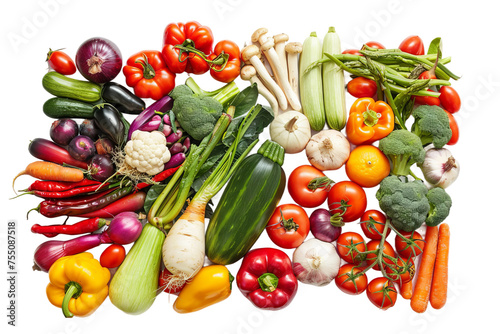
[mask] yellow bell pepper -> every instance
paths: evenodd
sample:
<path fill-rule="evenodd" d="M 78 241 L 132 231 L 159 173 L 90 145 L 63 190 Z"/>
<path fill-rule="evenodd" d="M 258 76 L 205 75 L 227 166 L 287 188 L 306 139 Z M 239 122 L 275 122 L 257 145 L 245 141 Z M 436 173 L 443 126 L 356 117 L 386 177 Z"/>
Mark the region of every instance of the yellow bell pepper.
<path fill-rule="evenodd" d="M 180 313 L 188 313 L 197 311 L 226 299 L 231 293 L 231 285 L 234 278 L 225 266 L 221 265 L 211 265 L 202 268 L 194 277 L 191 281 L 188 282 L 180 292 L 173 306 L 174 310 Z"/>
<path fill-rule="evenodd" d="M 61 307 L 65 317 L 73 317 L 73 315 L 81 317 L 87 316 L 93 313 L 104 301 L 108 294 L 108 283 L 110 279 L 110 273 L 108 269 L 101 266 L 98 260 L 94 259 L 91 253 L 86 252 L 70 256 L 63 257 L 54 262 L 49 271 L 49 278 L 50 282 L 47 286 L 46 293 L 49 300 L 54 306 Z"/>

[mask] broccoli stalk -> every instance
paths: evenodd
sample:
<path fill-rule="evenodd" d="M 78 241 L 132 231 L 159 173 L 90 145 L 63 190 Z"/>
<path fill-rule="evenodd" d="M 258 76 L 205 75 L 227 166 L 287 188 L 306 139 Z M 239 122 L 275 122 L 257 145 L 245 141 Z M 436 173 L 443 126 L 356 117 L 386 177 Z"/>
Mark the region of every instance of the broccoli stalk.
<path fill-rule="evenodd" d="M 449 119 L 445 111 L 441 108 L 437 106 L 421 105 L 414 110 L 413 113 L 415 120 L 410 130 L 420 138 L 423 146 L 433 143 L 432 144 L 437 148 L 441 148 L 448 143 L 451 138 L 452 134 L 449 123 Z"/>
<path fill-rule="evenodd" d="M 398 130 L 395 130 L 385 137 L 380 140 L 379 144 L 379 148 L 388 158 L 391 162 L 392 166 L 391 173 L 395 175 L 407 176 L 411 174 L 410 167 L 416 163 L 423 163 L 425 156 L 425 151 L 422 146 L 420 138 L 416 135 L 407 130 L 402 129 Z"/>
<path fill-rule="evenodd" d="M 190 77 L 186 80 L 185 85 L 189 87 L 195 95 L 202 96 L 206 96 L 211 97 L 221 103 L 225 107 L 228 103 L 232 101 L 236 95 L 240 92 L 238 87 L 233 81 L 227 84 L 216 90 L 208 92 L 200 88 L 198 84 L 194 80 L 194 79 Z"/>

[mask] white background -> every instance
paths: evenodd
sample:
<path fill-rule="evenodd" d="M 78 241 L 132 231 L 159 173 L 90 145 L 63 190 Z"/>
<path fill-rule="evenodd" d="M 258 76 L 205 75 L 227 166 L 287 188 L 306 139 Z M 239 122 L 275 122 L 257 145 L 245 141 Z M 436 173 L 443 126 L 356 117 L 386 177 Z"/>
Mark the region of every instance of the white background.
<path fill-rule="evenodd" d="M 149 331 L 185 333 L 278 333 L 314 331 L 344 332 L 348 331 L 397 334 L 407 333 L 482 332 L 496 325 L 498 293 L 497 229 L 498 217 L 494 212 L 498 198 L 497 191 L 499 184 L 496 174 L 498 166 L 498 98 L 500 83 L 497 13 L 486 1 L 463 2 L 447 1 L 250 1 L 237 0 L 179 1 L 125 1 L 71 2 L 67 0 L 28 0 L 4 4 L 1 12 L 3 61 L 1 73 L 2 118 L 1 147 L 2 157 L 0 243 L 0 318 L 3 333 L 34 331 L 41 334 L 117 332 L 130 333 Z M 138 316 L 127 315 L 107 301 L 89 318 L 64 319 L 60 310 L 50 304 L 44 294 L 49 275 L 31 270 L 33 251 L 46 237 L 30 233 L 31 224 L 61 224 L 64 218 L 48 219 L 33 211 L 27 221 L 25 212 L 39 204 L 39 198 L 25 196 L 12 201 L 11 179 L 33 159 L 27 149 L 30 140 L 39 137 L 49 138 L 50 119 L 43 114 L 42 105 L 50 96 L 40 84 L 47 67 L 45 57 L 48 48 L 63 49 L 73 57 L 79 45 L 88 38 L 98 36 L 109 38 L 119 46 L 124 59 L 140 50 L 161 48 L 163 29 L 169 22 L 184 22 L 194 19 L 211 27 L 216 41 L 229 38 L 242 46 L 256 28 L 267 27 L 272 34 L 286 32 L 292 41 L 302 41 L 314 30 L 321 38 L 332 24 L 341 36 L 343 48 L 359 48 L 364 41 L 377 40 L 389 48 L 396 47 L 407 36 L 417 34 L 428 44 L 434 37 L 442 37 L 445 56 L 452 56 L 451 69 L 463 78 L 452 84 L 462 96 L 462 110 L 456 115 L 460 128 L 460 141 L 450 149 L 461 164 L 461 176 L 448 190 L 454 200 L 452 211 L 447 221 L 451 228 L 448 304 L 438 312 L 430 307 L 424 315 L 417 315 L 411 309 L 408 301 L 399 296 L 395 307 L 384 312 L 374 307 L 365 295 L 351 296 L 344 294 L 333 284 L 320 288 L 300 284 L 298 294 L 289 307 L 278 312 L 260 311 L 244 298 L 235 285 L 229 300 L 189 315 L 179 315 L 171 309 L 174 298 L 162 293 L 149 310 Z M 7 326 L 6 243 L 6 223 L 10 218 L 18 221 L 17 328 Z M 284 159 L 287 176 L 293 168 L 307 162 L 304 152 Z M 195 78 L 203 88 L 215 88 L 219 85 L 207 75 Z M 16 189 L 26 188 L 33 180 L 26 176 L 19 178 Z M 345 179 L 344 169 L 327 174 L 337 181 Z M 265 232 L 255 246 L 272 246 Z M 368 190 L 370 208 L 378 208 L 372 190 Z M 359 226 L 352 222 L 345 230 L 360 231 Z M 239 262 L 228 267 L 235 276 Z M 106 246 L 101 246 L 93 252 L 98 257 Z M 292 202 L 286 193 L 281 203 Z M 182 83 L 187 77 L 180 75 L 176 83 Z M 119 74 L 116 81 L 124 83 L 123 75 Z M 247 83 L 238 81 L 240 89 Z"/>

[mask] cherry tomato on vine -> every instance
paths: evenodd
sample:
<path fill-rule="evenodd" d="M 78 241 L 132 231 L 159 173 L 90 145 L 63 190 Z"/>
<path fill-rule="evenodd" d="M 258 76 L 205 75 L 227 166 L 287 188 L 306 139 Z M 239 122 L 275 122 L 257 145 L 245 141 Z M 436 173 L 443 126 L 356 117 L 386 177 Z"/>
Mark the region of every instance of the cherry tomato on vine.
<path fill-rule="evenodd" d="M 395 252 L 393 247 L 386 241 L 384 241 L 384 246 L 383 244 L 382 252 L 386 255 L 395 258 Z M 372 240 L 368 242 L 366 247 L 368 252 L 369 251 L 374 251 L 378 249 L 380 244 L 380 240 Z M 369 266 L 374 262 L 376 261 L 377 255 L 376 253 L 370 253 L 366 255 L 366 261 L 368 266 Z M 387 258 L 383 257 L 383 263 L 388 264 L 392 264 L 395 263 L 391 260 Z M 375 270 L 380 270 L 379 264 L 378 263 L 372 268 Z"/>
<path fill-rule="evenodd" d="M 360 218 L 366 210 L 367 202 L 366 194 L 362 187 L 351 181 L 342 181 L 334 184 L 328 194 L 327 202 L 331 215 L 337 214 L 341 215 L 342 221 L 345 222 L 351 222 Z"/>
<path fill-rule="evenodd" d="M 311 208 L 317 207 L 324 203 L 328 195 L 328 190 L 324 186 L 316 189 L 310 189 L 309 185 L 312 180 L 316 178 L 326 178 L 325 174 L 321 171 L 310 165 L 302 165 L 293 170 L 288 179 L 288 191 L 293 200 L 302 207 Z"/>
<path fill-rule="evenodd" d="M 392 281 L 401 285 L 402 284 L 408 282 L 412 280 L 415 274 L 415 265 L 413 259 L 409 258 L 410 259 L 406 259 L 399 257 L 397 259 L 396 265 L 386 266 L 386 271 L 387 275 Z"/>
<path fill-rule="evenodd" d="M 397 252 L 400 256 L 404 258 L 408 258 L 415 257 L 421 254 L 425 246 L 424 240 L 421 234 L 416 231 L 410 232 L 403 232 L 402 230 L 401 235 L 409 240 L 405 240 L 398 235 L 396 235 L 395 240 L 395 247 Z"/>
<path fill-rule="evenodd" d="M 443 108 L 447 110 L 448 112 L 452 114 L 459 111 L 461 106 L 461 100 L 459 95 L 455 89 L 450 86 L 442 86 L 439 91 L 440 95 L 439 99 Z"/>
<path fill-rule="evenodd" d="M 363 232 L 366 237 L 375 240 L 380 240 L 382 237 L 382 235 L 386 221 L 386 216 L 381 211 L 375 210 L 368 210 L 361 216 L 361 227 Z M 391 233 L 391 229 L 387 229 L 386 237 Z"/>
<path fill-rule="evenodd" d="M 65 75 L 73 75 L 76 71 L 76 66 L 72 58 L 65 53 L 59 50 L 52 51 L 54 50 L 49 49 L 46 60 L 49 64 L 50 68 L 59 73 Z"/>
<path fill-rule="evenodd" d="M 364 44 L 372 48 L 381 49 L 385 49 L 385 45 L 384 47 L 381 43 L 374 41 L 370 41 Z"/>
<path fill-rule="evenodd" d="M 458 142 L 459 138 L 459 128 L 455 118 L 452 114 L 445 110 L 448 116 L 450 124 L 450 127 L 452 131 L 452 136 L 447 144 L 448 145 L 454 145 Z"/>
<path fill-rule="evenodd" d="M 366 251 L 366 245 L 364 240 L 362 236 L 355 232 L 345 232 L 341 234 L 337 240 L 337 248 L 339 256 L 345 261 L 352 264 L 359 264 L 365 259 L 358 253 Z"/>
<path fill-rule="evenodd" d="M 103 267 L 110 268 L 114 268 L 118 267 L 122 263 L 125 258 L 126 254 L 125 248 L 121 245 L 116 244 L 112 244 L 106 248 L 102 253 L 100 257 L 100 263 Z"/>
<path fill-rule="evenodd" d="M 351 264 L 345 264 L 340 267 L 338 274 L 335 279 L 335 282 L 338 288 L 345 293 L 353 295 L 357 295 L 362 293 L 366 290 L 367 284 L 367 278 L 366 274 L 362 273 L 362 269 Z"/>
<path fill-rule="evenodd" d="M 372 80 L 362 77 L 356 77 L 348 82 L 347 87 L 347 91 L 353 96 L 357 98 L 369 97 L 373 97 L 377 92 L 377 84 Z"/>
<path fill-rule="evenodd" d="M 404 39 L 401 43 L 399 47 L 401 51 L 415 55 L 425 55 L 424 44 L 422 40 L 419 36 L 413 35 L 415 36 L 410 36 Z"/>
<path fill-rule="evenodd" d="M 367 289 L 367 297 L 374 305 L 383 310 L 385 310 L 391 307 L 396 303 L 397 297 L 397 292 L 395 288 L 394 283 L 384 277 L 379 277 L 374 279 L 368 284 Z"/>
<path fill-rule="evenodd" d="M 289 249 L 298 247 L 306 238 L 310 230 L 310 224 L 308 216 L 305 210 L 300 206 L 293 204 L 284 204 L 277 207 L 267 224 L 266 230 L 270 238 L 277 246 Z"/>

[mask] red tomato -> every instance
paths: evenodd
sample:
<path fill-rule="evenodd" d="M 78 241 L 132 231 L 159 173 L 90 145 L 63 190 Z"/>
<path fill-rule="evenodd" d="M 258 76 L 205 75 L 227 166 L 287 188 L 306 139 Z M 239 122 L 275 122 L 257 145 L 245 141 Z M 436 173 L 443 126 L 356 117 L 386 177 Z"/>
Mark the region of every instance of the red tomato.
<path fill-rule="evenodd" d="M 290 249 L 298 247 L 303 242 L 310 230 L 310 224 L 308 216 L 305 210 L 299 206 L 294 204 L 285 204 L 277 207 L 267 224 L 266 230 L 271 240 L 279 247 Z"/>
<path fill-rule="evenodd" d="M 415 55 L 425 55 L 424 44 L 422 40 L 419 36 L 409 36 L 401 42 L 399 48 L 401 51 Z"/>
<path fill-rule="evenodd" d="M 419 79 L 425 80 L 430 79 L 437 79 L 436 75 L 431 73 L 430 71 L 425 71 L 420 74 Z"/>
<path fill-rule="evenodd" d="M 347 91 L 353 96 L 357 98 L 372 97 L 376 94 L 377 90 L 377 84 L 372 80 L 362 77 L 356 77 L 348 82 L 347 87 Z"/>
<path fill-rule="evenodd" d="M 342 54 L 350 54 L 354 55 L 363 56 L 359 51 L 360 50 L 352 49 L 347 49 L 343 51 Z"/>
<path fill-rule="evenodd" d="M 419 105 L 434 105 L 439 106 L 441 103 L 440 99 L 438 97 L 428 96 L 416 96 L 415 94 L 414 99 L 415 97 L 415 103 Z M 432 91 L 431 89 L 427 89 L 428 91 Z"/>
<path fill-rule="evenodd" d="M 167 293 L 176 294 L 178 294 L 186 284 L 186 281 L 177 279 L 172 280 L 173 276 L 165 267 L 161 272 L 159 276 L 158 289 L 159 289 Z"/>
<path fill-rule="evenodd" d="M 458 125 L 455 118 L 452 114 L 445 110 L 446 111 L 449 118 L 450 126 L 450 127 L 452 131 L 452 136 L 447 144 L 450 145 L 454 145 L 458 142 L 459 138 L 459 130 Z"/>
<path fill-rule="evenodd" d="M 335 279 L 335 282 L 339 289 L 347 294 L 356 295 L 360 294 L 365 291 L 367 284 L 367 277 L 365 273 L 361 274 L 362 270 L 359 268 L 351 264 L 346 264 L 340 267 L 338 274 Z"/>
<path fill-rule="evenodd" d="M 385 49 L 385 45 L 384 47 L 381 43 L 374 41 L 370 41 L 364 44 L 372 48 L 381 49 Z"/>
<path fill-rule="evenodd" d="M 103 267 L 110 268 L 114 268 L 118 267 L 122 263 L 125 258 L 126 254 L 125 248 L 121 245 L 116 244 L 112 244 L 106 248 L 102 253 L 100 257 L 100 263 Z"/>
<path fill-rule="evenodd" d="M 450 86 L 442 86 L 439 91 L 441 93 L 439 99 L 443 108 L 447 110 L 448 112 L 453 114 L 454 113 L 460 110 L 461 104 L 461 100 L 459 95 L 455 89 Z"/>
<path fill-rule="evenodd" d="M 336 214 L 340 214 L 343 222 L 351 222 L 360 218 L 366 209 L 367 203 L 366 194 L 362 187 L 351 181 L 340 181 L 342 182 L 335 183 L 328 194 L 328 207 L 332 215 Z"/>
<path fill-rule="evenodd" d="M 384 277 L 379 277 L 374 279 L 368 284 L 367 291 L 367 297 L 374 305 L 383 310 L 393 307 L 397 299 L 397 292 L 394 286 L 393 282 Z"/>
<path fill-rule="evenodd" d="M 400 232 L 403 237 L 407 239 L 406 241 L 398 235 L 396 235 L 395 240 L 395 246 L 396 250 L 400 256 L 404 258 L 408 258 L 415 257 L 421 254 L 425 246 L 424 240 L 420 233 L 415 231 L 411 232 L 404 232 Z"/>
<path fill-rule="evenodd" d="M 384 241 L 383 249 L 382 252 L 386 255 L 391 256 L 389 257 L 395 258 L 395 252 L 393 247 L 386 241 Z M 378 240 L 372 240 L 367 243 L 367 251 L 374 251 L 378 249 L 379 249 L 380 241 Z M 377 253 L 370 253 L 366 255 L 366 261 L 368 266 L 370 266 L 375 261 L 377 257 Z M 384 263 L 392 264 L 394 262 L 384 257 L 383 260 Z M 373 269 L 378 270 L 380 270 L 379 264 L 377 262 L 373 268 Z"/>
<path fill-rule="evenodd" d="M 340 257 L 345 261 L 352 264 L 357 264 L 361 263 L 364 259 L 358 254 L 366 251 L 366 245 L 364 240 L 362 236 L 355 232 L 343 232 L 337 240 L 337 249 Z"/>
<path fill-rule="evenodd" d="M 50 48 L 47 54 L 47 61 L 50 67 L 55 71 L 61 74 L 66 75 L 71 75 L 76 72 L 76 68 L 75 64 L 71 58 L 65 53 L 59 50 L 53 51 Z"/>
<path fill-rule="evenodd" d="M 308 165 L 302 165 L 293 170 L 288 179 L 288 191 L 293 200 L 302 207 L 312 208 L 317 207 L 324 203 L 328 195 L 328 188 L 309 189 L 308 185 L 314 178 L 326 177 L 324 173 L 312 166 Z"/>
<path fill-rule="evenodd" d="M 402 284 L 408 282 L 412 280 L 415 274 L 415 267 L 413 259 L 409 258 L 410 259 L 405 259 L 398 257 L 396 265 L 386 266 L 386 271 L 387 275 L 392 281 L 397 283 L 401 285 Z"/>
<path fill-rule="evenodd" d="M 373 240 L 380 240 L 383 232 L 386 221 L 386 217 L 381 211 L 375 210 L 368 210 L 362 215 L 361 220 L 361 227 L 365 236 Z M 388 229 L 386 235 L 387 237 L 390 233 L 391 229 Z"/>

